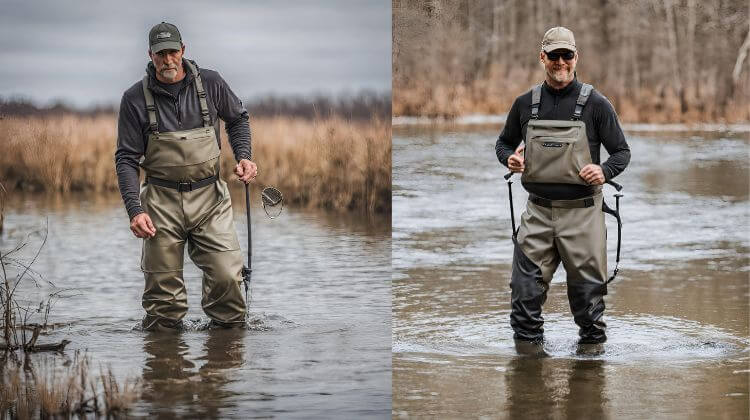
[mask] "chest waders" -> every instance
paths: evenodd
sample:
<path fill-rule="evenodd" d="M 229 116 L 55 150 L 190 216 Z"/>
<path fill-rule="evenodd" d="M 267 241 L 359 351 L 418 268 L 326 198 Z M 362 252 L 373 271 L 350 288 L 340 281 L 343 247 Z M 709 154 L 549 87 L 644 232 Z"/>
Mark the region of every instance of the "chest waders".
<path fill-rule="evenodd" d="M 219 178 L 219 160 L 220 152 L 214 129 L 211 123 L 206 97 L 201 78 L 195 66 L 188 62 L 189 71 L 196 77 L 194 87 L 199 99 L 203 123 L 201 127 L 173 132 L 159 132 L 153 95 L 148 88 L 148 75 L 142 81 L 150 127 L 147 147 L 141 166 L 145 171 L 146 179 L 140 194 L 141 204 L 156 228 L 156 235 L 143 241 L 141 268 L 146 279 L 142 303 L 147 315 L 143 319 L 143 329 L 171 328 L 178 325 L 187 312 L 187 296 L 183 276 L 184 247 L 187 242 L 189 258 L 203 271 L 201 305 L 207 316 L 223 327 L 244 325 L 245 307 L 241 289 L 243 263 L 241 251 L 234 226 L 230 197 L 226 183 Z"/>
<path fill-rule="evenodd" d="M 605 307 L 603 297 L 606 293 L 607 258 L 606 253 L 606 229 L 603 209 L 612 211 L 604 204 L 600 185 L 592 196 L 573 200 L 550 200 L 531 193 L 517 231 L 512 206 L 512 190 L 510 196 L 514 251 L 511 279 L 511 325 L 515 332 L 514 339 L 539 340 L 543 338 L 543 324 L 542 309 L 553 274 L 562 261 L 567 275 L 567 293 L 574 320 L 580 329 L 581 342 L 601 342 L 606 340 L 606 324 L 601 320 Z M 585 123 L 579 119 L 593 89 L 591 85 L 583 84 L 571 120 L 540 120 L 538 115 L 542 85 L 537 85 L 532 91 L 531 118 L 527 124 L 522 182 L 529 183 L 587 184 L 578 174 L 585 165 L 592 163 Z M 511 190 L 510 173 L 506 178 Z"/>

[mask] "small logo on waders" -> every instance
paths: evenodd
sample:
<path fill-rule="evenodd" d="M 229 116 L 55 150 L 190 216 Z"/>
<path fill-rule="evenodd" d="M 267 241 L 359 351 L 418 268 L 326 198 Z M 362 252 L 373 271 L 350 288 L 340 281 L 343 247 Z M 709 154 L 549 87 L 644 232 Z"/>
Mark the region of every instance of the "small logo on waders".
<path fill-rule="evenodd" d="M 542 143 L 543 148 L 544 147 L 558 147 L 558 148 L 563 146 L 563 144 L 561 143 L 547 142 Z"/>

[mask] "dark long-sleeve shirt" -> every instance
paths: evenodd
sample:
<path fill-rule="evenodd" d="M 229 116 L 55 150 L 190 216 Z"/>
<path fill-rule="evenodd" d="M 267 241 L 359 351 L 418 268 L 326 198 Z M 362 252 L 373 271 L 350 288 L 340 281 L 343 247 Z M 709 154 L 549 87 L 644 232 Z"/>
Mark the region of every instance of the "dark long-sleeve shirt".
<path fill-rule="evenodd" d="M 143 212 L 139 197 L 139 161 L 144 154 L 148 143 L 149 125 L 141 79 L 124 92 L 119 113 L 117 147 L 115 154 L 115 161 L 119 187 L 129 218 Z M 199 69 L 204 88 L 206 92 L 209 111 L 220 147 L 218 117 L 225 121 L 226 132 L 236 160 L 251 158 L 251 136 L 248 113 L 241 102 L 216 70 Z M 176 96 L 168 91 L 156 78 L 153 64 L 149 62 L 146 70 L 149 77 L 149 88 L 153 94 L 157 113 L 158 131 L 163 132 L 179 131 L 201 127 L 203 123 L 200 111 L 200 105 L 194 86 L 196 80 L 183 61 L 186 75 Z"/>
<path fill-rule="evenodd" d="M 580 118 L 585 124 L 593 164 L 600 164 L 600 146 L 603 144 L 610 156 L 601 166 L 606 180 L 613 178 L 623 171 L 630 161 L 630 151 L 613 106 L 598 90 L 593 90 Z M 496 156 L 503 165 L 508 166 L 508 159 L 525 137 L 527 124 L 531 117 L 531 90 L 516 98 L 507 117 L 506 123 L 496 143 Z M 539 112 L 539 120 L 571 120 L 582 83 L 575 79 L 572 83 L 560 90 L 553 89 L 543 82 Z M 563 184 L 537 184 L 523 184 L 527 190 L 548 199 L 576 199 L 594 194 L 594 186 Z"/>

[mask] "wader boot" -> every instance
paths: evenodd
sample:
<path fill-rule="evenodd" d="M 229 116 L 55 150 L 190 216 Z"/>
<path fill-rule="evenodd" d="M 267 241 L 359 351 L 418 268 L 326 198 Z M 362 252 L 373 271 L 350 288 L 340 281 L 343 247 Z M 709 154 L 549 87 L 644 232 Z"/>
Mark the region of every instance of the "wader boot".
<path fill-rule="evenodd" d="M 526 209 L 521 218 L 520 226 L 514 237 L 514 254 L 511 281 L 511 325 L 515 332 L 514 339 L 537 341 L 543 338 L 543 324 L 542 309 L 552 277 L 561 261 L 566 271 L 568 299 L 582 342 L 601 342 L 606 340 L 605 323 L 601 320 L 605 307 L 603 297 L 606 293 L 606 229 L 602 207 L 601 187 L 596 187 L 594 196 L 573 200 L 549 200 L 530 193 Z M 528 123 L 525 142 L 525 168 L 521 178 L 523 182 L 587 184 L 577 173 L 587 164 L 592 163 L 585 125 L 579 118 L 592 89 L 590 85 L 583 84 L 572 121 L 538 119 L 541 85 L 532 90 L 532 118 Z"/>
<path fill-rule="evenodd" d="M 189 69 L 195 77 L 195 89 L 200 101 L 203 126 L 194 129 L 159 133 L 153 96 L 147 86 L 149 77 L 143 77 L 143 87 L 150 126 L 147 149 L 141 165 L 147 175 L 140 194 L 141 204 L 156 228 L 156 235 L 143 241 L 141 268 L 145 278 L 145 288 L 142 301 L 146 314 L 143 320 L 143 329 L 172 328 L 180 325 L 187 311 L 187 295 L 183 278 L 184 247 L 187 241 L 189 258 L 203 271 L 202 306 L 207 316 L 221 326 L 244 326 L 245 306 L 241 288 L 243 260 L 234 225 L 230 197 L 226 183 L 219 178 L 219 148 L 210 117 L 201 78 L 194 65 L 188 62 Z"/>

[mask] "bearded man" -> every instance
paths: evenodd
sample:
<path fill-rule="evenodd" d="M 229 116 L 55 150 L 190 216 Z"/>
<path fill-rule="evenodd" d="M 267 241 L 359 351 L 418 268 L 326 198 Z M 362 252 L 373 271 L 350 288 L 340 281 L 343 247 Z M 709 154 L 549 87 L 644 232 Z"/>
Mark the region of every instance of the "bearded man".
<path fill-rule="evenodd" d="M 141 266 L 145 279 L 142 305 L 146 312 L 142 325 L 145 330 L 179 328 L 188 308 L 183 273 L 184 248 L 187 243 L 190 259 L 203 271 L 202 308 L 213 324 L 223 327 L 244 327 L 246 306 L 241 289 L 243 260 L 234 225 L 227 183 L 219 178 L 219 118 L 225 121 L 227 134 L 237 163 L 235 172 L 241 181 L 248 183 L 257 175 L 257 167 L 251 160 L 249 117 L 241 102 L 216 71 L 198 68 L 195 62 L 184 58 L 185 47 L 177 26 L 163 22 L 150 29 L 149 38 L 148 63 L 145 76 L 123 93 L 119 114 L 117 148 L 115 156 L 119 187 L 130 221 L 130 229 L 135 236 L 143 239 Z M 139 167 L 145 170 L 145 181 L 139 193 Z"/>
<path fill-rule="evenodd" d="M 542 309 L 552 277 L 561 261 L 567 274 L 567 288 L 569 304 L 579 331 L 579 343 L 600 343 L 606 341 L 606 325 L 602 318 L 605 306 L 603 297 L 606 293 L 606 229 L 602 207 L 602 184 L 620 174 L 630 161 L 630 151 L 614 110 L 608 99 L 588 85 L 577 80 L 575 69 L 579 57 L 573 33 L 565 27 L 553 27 L 544 34 L 539 58 L 545 70 L 545 81 L 517 98 L 508 114 L 506 123 L 496 143 L 496 154 L 499 161 L 513 172 L 522 173 L 522 185 L 529 193 L 529 199 L 519 227 L 512 237 L 515 243 L 511 279 L 511 310 L 510 321 L 516 341 L 540 342 L 543 338 L 543 324 Z M 602 144 L 610 155 L 606 162 L 600 163 L 600 148 Z"/>

